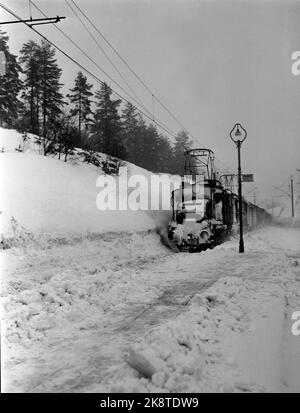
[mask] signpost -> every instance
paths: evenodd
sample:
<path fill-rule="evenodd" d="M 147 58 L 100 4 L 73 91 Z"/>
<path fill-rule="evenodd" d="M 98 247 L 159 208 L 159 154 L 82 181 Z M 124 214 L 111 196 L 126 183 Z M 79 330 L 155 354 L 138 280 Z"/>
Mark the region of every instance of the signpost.
<path fill-rule="evenodd" d="M 240 152 L 241 146 L 243 142 L 247 137 L 247 133 L 245 129 L 238 123 L 236 123 L 233 128 L 230 132 L 230 137 L 237 147 L 238 153 L 238 185 L 239 207 L 239 228 L 240 232 L 239 249 L 239 253 L 244 253 L 243 229 L 243 218 L 242 213 L 243 215 L 242 206 L 242 184 L 241 163 L 241 159 Z"/>
<path fill-rule="evenodd" d="M 236 178 L 238 178 L 238 174 L 229 173 L 225 173 L 220 176 L 220 179 L 224 178 L 225 183 L 229 181 L 233 181 Z M 254 175 L 252 174 L 242 174 L 242 182 L 254 182 Z"/>
<path fill-rule="evenodd" d="M 252 174 L 242 174 L 242 182 L 254 182 L 254 175 Z"/>

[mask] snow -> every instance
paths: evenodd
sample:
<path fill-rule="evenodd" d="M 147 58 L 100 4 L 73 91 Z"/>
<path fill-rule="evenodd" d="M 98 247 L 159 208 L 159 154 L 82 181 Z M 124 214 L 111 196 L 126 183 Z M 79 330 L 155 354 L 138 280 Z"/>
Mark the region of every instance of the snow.
<path fill-rule="evenodd" d="M 101 169 L 83 163 L 74 157 L 67 163 L 49 156 L 45 157 L 39 154 L 39 146 L 34 143 L 33 135 L 29 134 L 30 139 L 25 144 L 24 152 L 15 154 L 15 148 L 22 143 L 22 135 L 13 130 L 6 130 L 0 127 L 0 148 L 4 148 L 5 153 L 0 153 L 1 159 L 0 167 L 1 183 L 0 205 L 2 234 L 4 229 L 10 230 L 9 223 L 12 217 L 23 227 L 28 231 L 37 234 L 68 234 L 72 235 L 92 232 L 99 233 L 121 231 L 136 231 L 156 228 L 167 220 L 167 215 L 164 211 L 153 213 L 145 211 L 102 211 L 97 208 L 96 199 L 100 189 L 96 187 L 97 178 L 103 174 Z M 142 174 L 149 179 L 150 172 L 129 164 L 129 175 Z"/>
<path fill-rule="evenodd" d="M 293 312 L 300 310 L 300 229 L 289 227 L 266 227 L 245 235 L 245 254 L 238 254 L 238 240 L 234 238 L 214 249 L 197 254 L 175 254 L 160 242 L 157 232 L 162 232 L 168 214 L 155 211 L 151 214 L 146 211 L 99 211 L 96 207 L 96 180 L 103 171 L 74 157 L 66 163 L 56 158 L 42 156 L 32 139 L 26 142 L 23 153 L 14 151 L 23 140 L 17 132 L 0 129 L 1 178 L 0 220 L 1 224 L 1 322 L 2 392 L 247 392 L 300 391 L 300 374 L 299 337 L 291 334 Z M 150 172 L 129 164 L 129 176 L 138 173 L 149 179 Z"/>
<path fill-rule="evenodd" d="M 299 391 L 299 337 L 291 336 L 291 313 L 300 309 L 299 279 L 299 229 L 270 227 L 246 235 L 245 242 L 246 254 L 237 254 L 237 239 L 200 254 L 174 254 L 161 246 L 154 232 L 122 235 L 112 234 L 92 239 L 83 238 L 70 244 L 54 244 L 37 248 L 27 244 L 25 253 L 22 248 L 4 250 L 2 298 L 4 312 L 3 333 L 4 391 L 11 392 L 143 392 L 220 392 Z"/>
<path fill-rule="evenodd" d="M 0 127 L 0 150 L 5 153 L 10 152 L 14 152 L 20 147 L 27 153 L 33 153 L 42 154 L 41 150 L 38 144 L 35 143 L 36 135 L 28 133 L 27 135 L 29 139 L 24 142 L 22 136 L 22 134 L 13 129 L 7 129 Z"/>
<path fill-rule="evenodd" d="M 297 192 L 297 187 L 295 184 L 294 197 L 294 218 L 292 218 L 292 210 L 291 199 L 287 196 L 280 201 L 280 205 L 274 208 L 273 209 L 273 215 L 275 219 L 275 222 L 281 225 L 296 227 L 300 227 L 300 196 Z M 272 214 L 272 209 L 268 211 Z"/>
<path fill-rule="evenodd" d="M 86 165 L 74 165 L 51 158 L 33 154 L 10 153 L 1 155 L 1 211 L 8 211 L 20 224 L 34 232 L 69 233 L 120 231 L 149 229 L 154 227 L 152 219 L 145 212 L 121 211 L 101 211 L 97 209 L 96 198 L 99 190 L 96 186 L 96 182 L 99 172 Z"/>
<path fill-rule="evenodd" d="M 233 392 L 280 391 L 283 387 L 281 380 L 281 348 L 283 315 L 284 290 L 276 284 L 262 286 L 255 282 L 225 276 L 203 294 L 194 298 L 188 311 L 181 315 L 175 320 L 162 325 L 146 334 L 139 343 L 129 347 L 128 366 L 134 370 L 125 367 L 122 375 L 117 371 L 108 381 L 108 385 L 100 387 L 100 391 L 116 391 L 129 392 L 137 390 L 147 392 Z M 294 383 L 294 388 L 289 390 L 300 391 L 300 381 Z M 259 285 L 260 291 L 256 293 Z"/>

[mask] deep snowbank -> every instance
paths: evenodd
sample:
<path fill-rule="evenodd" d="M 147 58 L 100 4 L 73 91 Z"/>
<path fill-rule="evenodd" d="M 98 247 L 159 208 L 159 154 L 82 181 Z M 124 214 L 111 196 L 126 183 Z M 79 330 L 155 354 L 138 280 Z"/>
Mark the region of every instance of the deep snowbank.
<path fill-rule="evenodd" d="M 51 158 L 32 154 L 14 153 L 3 153 L 1 157 L 1 199 L 0 210 L 12 216 L 23 226 L 33 232 L 56 232 L 60 233 L 83 232 L 130 231 L 149 229 L 154 227 L 152 219 L 144 212 L 122 211 L 98 211 L 96 204 L 96 198 L 99 190 L 96 186 L 96 181 L 100 173 L 94 168 L 81 164 L 74 165 Z"/>
<path fill-rule="evenodd" d="M 1 179 L 0 208 L 1 232 L 2 236 L 12 238 L 13 231 L 11 219 L 26 231 L 36 234 L 74 234 L 92 232 L 98 233 L 120 231 L 133 232 L 151 229 L 166 223 L 169 218 L 169 212 L 163 211 L 101 211 L 97 208 L 96 199 L 100 189 L 96 187 L 97 178 L 103 174 L 103 170 L 92 165 L 83 163 L 79 156 L 71 157 L 67 163 L 50 156 L 45 157 L 41 155 L 41 148 L 35 143 L 33 135 L 29 134 L 29 139 L 23 143 L 21 134 L 13 130 L 6 130 L 0 127 L 0 147 L 5 151 L 1 153 L 0 171 Z M 150 172 L 132 165 L 128 164 L 128 175 L 137 174 L 144 175 L 149 180 Z M 20 146 L 22 147 L 23 153 L 14 151 Z"/>

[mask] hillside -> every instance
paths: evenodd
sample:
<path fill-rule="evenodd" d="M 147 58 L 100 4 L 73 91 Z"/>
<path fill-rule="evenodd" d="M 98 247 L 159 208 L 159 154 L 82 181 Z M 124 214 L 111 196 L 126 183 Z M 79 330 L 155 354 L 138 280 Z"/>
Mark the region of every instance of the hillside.
<path fill-rule="evenodd" d="M 166 213 L 157 212 L 151 214 L 146 211 L 101 211 L 97 209 L 96 200 L 99 190 L 96 186 L 97 177 L 104 174 L 101 168 L 83 162 L 80 150 L 76 150 L 66 163 L 55 156 L 43 156 L 41 148 L 36 144 L 34 135 L 29 134 L 29 139 L 23 144 L 22 135 L 14 130 L 6 130 L 0 127 L 1 169 L 1 194 L 0 209 L 2 217 L 2 233 L 8 230 L 9 225 L 7 223 L 12 217 L 23 227 L 28 231 L 37 234 L 71 234 L 93 232 L 100 233 L 114 231 L 141 231 L 155 228 L 168 218 Z M 125 164 L 128 168 L 128 177 L 138 173 L 149 178 L 150 172 L 130 164 Z M 18 147 L 24 148 L 22 152 L 16 151 Z M 106 155 L 98 154 L 100 158 Z"/>

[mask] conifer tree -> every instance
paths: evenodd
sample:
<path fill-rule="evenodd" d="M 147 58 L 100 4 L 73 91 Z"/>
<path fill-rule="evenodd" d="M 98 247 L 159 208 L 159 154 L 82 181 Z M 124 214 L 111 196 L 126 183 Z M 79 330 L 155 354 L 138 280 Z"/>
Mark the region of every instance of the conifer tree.
<path fill-rule="evenodd" d="M 24 109 L 22 115 L 22 128 L 32 133 L 39 134 L 39 104 L 41 89 L 39 66 L 39 45 L 31 40 L 23 45 L 21 52 L 20 62 L 23 66 L 23 71 L 25 76 L 23 84 L 23 91 L 21 96 L 24 103 Z"/>
<path fill-rule="evenodd" d="M 8 126 L 12 126 L 17 116 L 16 116 L 20 108 L 20 102 L 18 97 L 22 84 L 19 75 L 21 72 L 21 67 L 17 61 L 17 57 L 9 52 L 8 42 L 9 38 L 5 32 L 0 30 L 0 50 L 4 58 L 2 63 L 5 67 L 2 68 L 2 75 L 0 75 L 0 126 L 6 125 Z"/>
<path fill-rule="evenodd" d="M 159 134 L 155 125 L 147 126 L 142 117 L 131 103 L 127 103 L 122 113 L 123 129 L 124 141 L 126 146 L 127 154 L 126 160 L 127 160 L 139 166 L 149 169 L 154 172 L 170 172 L 172 164 L 172 147 L 168 139 L 164 136 Z"/>
<path fill-rule="evenodd" d="M 172 151 L 173 149 L 170 142 L 168 138 L 160 134 L 157 140 L 157 159 L 156 172 L 160 172 L 171 173 L 172 167 L 173 155 Z"/>
<path fill-rule="evenodd" d="M 60 92 L 62 85 L 60 82 L 60 78 L 62 70 L 58 67 L 55 55 L 55 49 L 46 41 L 42 40 L 41 45 L 39 48 L 38 53 L 40 63 L 39 76 L 41 95 L 40 104 L 41 102 L 42 122 L 43 138 L 47 140 L 47 130 L 48 124 L 51 124 L 62 112 L 61 108 L 64 105 L 63 96 Z"/>
<path fill-rule="evenodd" d="M 23 65 L 23 70 L 25 77 L 24 84 L 24 88 L 22 96 L 25 108 L 23 115 L 23 125 L 28 126 L 28 130 L 37 134 L 43 136 L 43 140 L 44 156 L 52 146 L 53 129 L 51 125 L 62 113 L 62 106 L 64 105 L 63 96 L 60 92 L 61 87 L 60 78 L 62 71 L 58 66 L 55 56 L 55 49 L 47 42 L 43 40 L 40 45 L 33 41 L 30 41 L 24 44 L 21 50 L 21 58 L 20 60 Z"/>
<path fill-rule="evenodd" d="M 134 106 L 129 102 L 127 102 L 122 112 L 122 118 L 123 132 L 124 144 L 126 148 L 127 160 L 138 165 L 140 164 L 143 153 L 143 148 L 141 144 L 142 129 L 144 125 L 142 121 L 141 117 Z"/>
<path fill-rule="evenodd" d="M 143 161 L 144 165 L 143 167 L 151 171 L 156 172 L 157 170 L 157 165 L 158 145 L 159 135 L 156 128 L 154 124 L 151 124 L 145 128 L 144 133 L 144 152 Z"/>
<path fill-rule="evenodd" d="M 173 162 L 172 173 L 182 175 L 184 174 L 184 167 L 185 159 L 184 155 L 185 151 L 191 148 L 192 144 L 192 142 L 189 137 L 187 132 L 183 130 L 177 134 L 173 148 Z"/>
<path fill-rule="evenodd" d="M 118 110 L 121 101 L 111 99 L 112 92 L 109 86 L 105 83 L 103 83 L 99 91 L 97 91 L 95 95 L 97 108 L 94 115 L 94 121 L 92 127 L 92 138 L 96 145 L 96 149 L 110 155 L 124 159 L 126 154 L 124 143 L 122 137 L 122 126 L 120 117 Z"/>
<path fill-rule="evenodd" d="M 70 115 L 76 117 L 78 120 L 78 132 L 80 139 L 81 137 L 82 124 L 84 124 L 86 129 L 88 124 L 91 120 L 88 116 L 92 114 L 91 105 L 91 101 L 90 99 L 93 94 L 91 91 L 92 85 L 87 83 L 87 78 L 83 75 L 81 71 L 79 71 L 75 79 L 75 83 L 74 87 L 70 90 L 72 93 L 66 96 L 70 99 L 70 102 L 75 106 L 70 110 Z"/>

